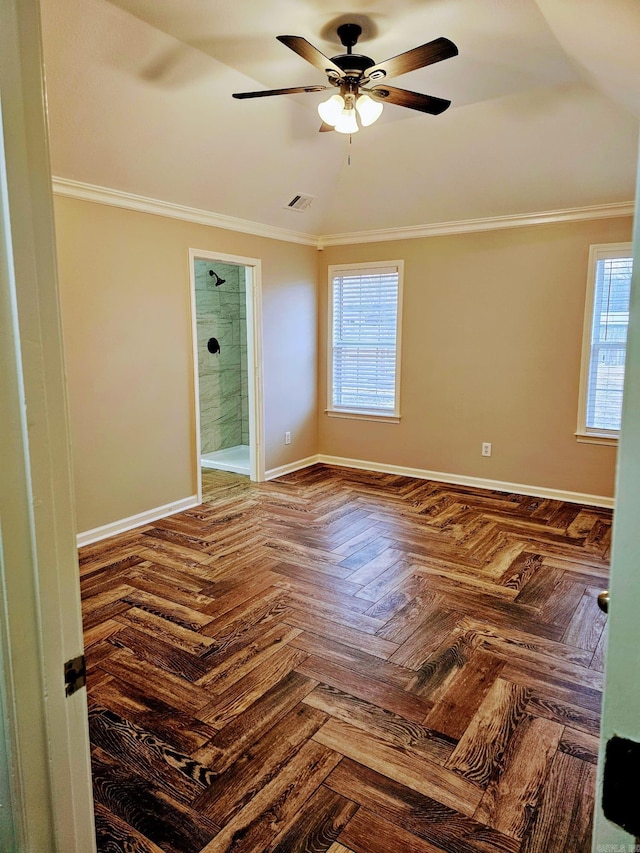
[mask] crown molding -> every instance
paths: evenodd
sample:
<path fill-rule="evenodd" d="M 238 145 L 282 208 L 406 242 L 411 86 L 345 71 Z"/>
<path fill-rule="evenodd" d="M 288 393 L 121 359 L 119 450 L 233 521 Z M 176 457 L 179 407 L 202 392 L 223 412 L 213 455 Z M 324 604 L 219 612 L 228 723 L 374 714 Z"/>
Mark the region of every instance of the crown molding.
<path fill-rule="evenodd" d="M 120 208 L 187 221 L 194 223 L 277 240 L 317 247 L 317 236 L 306 234 L 212 212 L 146 197 L 108 188 L 53 176 L 53 194 Z"/>
<path fill-rule="evenodd" d="M 53 177 L 53 192 L 58 195 L 186 221 L 252 235 L 310 246 L 320 249 L 334 246 L 450 235 L 557 223 L 634 216 L 634 201 L 532 213 L 454 221 L 413 226 L 316 236 L 163 201 L 69 179 Z"/>
<path fill-rule="evenodd" d="M 634 201 L 525 214 L 473 219 L 405 227 L 326 235 L 318 238 L 318 248 L 343 245 L 450 235 L 556 223 L 630 216 L 634 215 Z"/>

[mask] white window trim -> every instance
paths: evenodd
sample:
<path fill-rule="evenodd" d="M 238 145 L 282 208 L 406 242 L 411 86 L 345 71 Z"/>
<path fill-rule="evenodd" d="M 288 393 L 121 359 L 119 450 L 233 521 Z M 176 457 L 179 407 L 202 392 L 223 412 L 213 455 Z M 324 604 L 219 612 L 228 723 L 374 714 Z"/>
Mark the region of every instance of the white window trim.
<path fill-rule="evenodd" d="M 395 423 L 400 423 L 400 389 L 402 340 L 401 342 L 402 322 L 403 294 L 404 260 L 387 260 L 361 263 L 329 265 L 328 270 L 328 301 L 327 362 L 327 407 L 324 412 L 331 417 L 380 422 Z M 393 412 L 336 407 L 333 403 L 333 279 L 336 273 L 342 271 L 362 269 L 374 269 L 379 268 L 396 267 L 398 272 L 398 289 L 396 331 L 395 407 Z"/>
<path fill-rule="evenodd" d="M 619 431 L 590 429 L 586 425 L 586 411 L 589 370 L 591 354 L 591 342 L 597 261 L 603 259 L 633 257 L 633 245 L 630 241 L 621 243 L 597 244 L 590 246 L 584 319 L 578 409 L 578 423 L 575 435 L 578 442 L 611 446 L 617 446 L 619 437 Z"/>
<path fill-rule="evenodd" d="M 374 411 L 335 408 L 333 409 L 325 409 L 325 412 L 329 417 L 362 420 L 367 421 L 382 421 L 390 423 L 400 423 L 400 416 Z"/>

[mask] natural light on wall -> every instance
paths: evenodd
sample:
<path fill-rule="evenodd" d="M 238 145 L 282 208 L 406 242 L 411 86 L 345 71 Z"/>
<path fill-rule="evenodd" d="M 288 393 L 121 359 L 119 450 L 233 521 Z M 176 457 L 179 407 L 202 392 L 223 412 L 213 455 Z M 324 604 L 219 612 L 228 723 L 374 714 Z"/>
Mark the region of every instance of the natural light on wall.
<path fill-rule="evenodd" d="M 632 267 L 631 244 L 626 244 L 591 246 L 588 289 L 585 313 L 585 324 L 578 435 L 595 436 L 614 439 L 618 436 L 621 424 L 625 363 Z"/>

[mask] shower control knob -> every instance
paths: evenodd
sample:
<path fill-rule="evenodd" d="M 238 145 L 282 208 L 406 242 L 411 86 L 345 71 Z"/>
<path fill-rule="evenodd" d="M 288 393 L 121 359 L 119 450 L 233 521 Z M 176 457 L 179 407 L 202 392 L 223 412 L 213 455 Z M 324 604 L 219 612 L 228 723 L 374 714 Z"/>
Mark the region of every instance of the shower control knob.
<path fill-rule="evenodd" d="M 209 352 L 213 354 L 220 353 L 221 349 L 220 350 L 220 345 L 216 337 L 212 337 L 208 340 L 207 347 Z"/>

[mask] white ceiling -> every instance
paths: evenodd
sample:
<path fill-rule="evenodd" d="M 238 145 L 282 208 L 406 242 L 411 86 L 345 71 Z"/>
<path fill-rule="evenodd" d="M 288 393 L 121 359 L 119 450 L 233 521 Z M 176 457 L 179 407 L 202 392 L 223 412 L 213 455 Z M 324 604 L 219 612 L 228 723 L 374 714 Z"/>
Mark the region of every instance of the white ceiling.
<path fill-rule="evenodd" d="M 628 201 L 634 197 L 640 91 L 640 6 L 637 0 L 392 0 L 344 0 L 339 8 L 325 0 L 42 0 L 53 173 L 62 177 L 314 235 L 419 225 Z M 338 22 L 360 22 L 364 33 L 357 49 L 379 61 L 443 35 L 457 43 L 460 56 L 388 81 L 393 85 L 453 100 L 451 109 L 436 117 L 387 104 L 380 122 L 354 135 L 348 165 L 348 138 L 336 133 L 318 133 L 317 104 L 328 95 L 322 93 L 239 101 L 230 97 L 233 92 L 325 83 L 324 75 L 276 40 L 278 34 L 302 35 L 330 57 L 344 51 L 333 34 Z M 283 209 L 291 197 L 300 192 L 318 197 L 304 214 Z"/>

